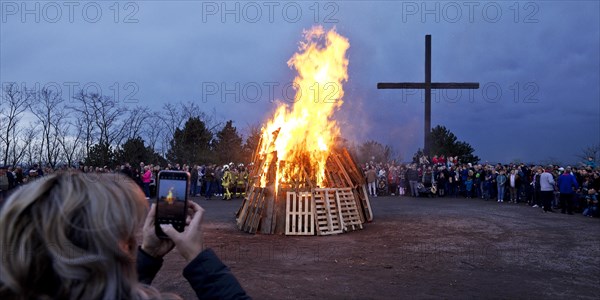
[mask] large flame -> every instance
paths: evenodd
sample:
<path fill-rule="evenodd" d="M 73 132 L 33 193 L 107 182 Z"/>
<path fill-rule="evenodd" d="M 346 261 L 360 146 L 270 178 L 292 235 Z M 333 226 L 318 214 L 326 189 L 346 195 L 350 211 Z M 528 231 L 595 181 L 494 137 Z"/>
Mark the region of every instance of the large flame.
<path fill-rule="evenodd" d="M 336 33 L 334 29 L 325 32 L 323 28 L 319 26 L 304 32 L 304 41 L 300 43 L 299 51 L 287 62 L 290 67 L 295 69 L 298 74 L 294 80 L 295 93 L 293 107 L 283 104 L 278 107 L 272 120 L 265 125 L 262 130 L 262 139 L 260 150 L 260 155 L 276 154 L 277 159 L 268 160 L 262 165 L 261 187 L 267 186 L 267 172 L 275 163 L 276 173 L 275 183 L 277 192 L 277 184 L 302 178 L 313 182 L 319 186 L 323 186 L 325 175 L 325 165 L 335 138 L 340 133 L 336 121 L 332 119 L 334 113 L 343 103 L 342 98 L 344 94 L 342 83 L 348 80 L 347 70 L 348 60 L 345 56 L 350 45 L 347 39 Z"/>
<path fill-rule="evenodd" d="M 166 202 L 170 205 L 172 205 L 174 201 L 173 189 L 175 188 L 172 187 L 170 188 L 165 200 L 166 200 Z"/>

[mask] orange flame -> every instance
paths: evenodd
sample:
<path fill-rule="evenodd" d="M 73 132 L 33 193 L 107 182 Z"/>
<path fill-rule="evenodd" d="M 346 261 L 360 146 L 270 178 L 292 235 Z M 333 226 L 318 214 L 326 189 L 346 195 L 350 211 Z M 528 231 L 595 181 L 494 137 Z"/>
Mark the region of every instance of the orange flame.
<path fill-rule="evenodd" d="M 172 187 L 170 188 L 165 200 L 166 200 L 166 201 L 169 205 L 173 204 L 174 200 L 174 197 L 172 192 L 174 188 Z"/>
<path fill-rule="evenodd" d="M 294 54 L 288 62 L 288 66 L 295 69 L 298 73 L 294 80 L 295 95 L 293 107 L 283 104 L 277 108 L 273 118 L 262 129 L 262 140 L 260 148 L 260 154 L 265 155 L 276 151 L 277 161 L 267 161 L 263 166 L 260 186 L 265 187 L 267 183 L 266 175 L 272 164 L 276 162 L 276 192 L 279 182 L 285 182 L 297 178 L 308 178 L 319 186 L 323 186 L 325 175 L 325 165 L 335 138 L 340 132 L 336 122 L 332 118 L 334 113 L 343 103 L 342 98 L 344 94 L 342 83 L 348 80 L 347 68 L 348 60 L 345 56 L 350 45 L 347 39 L 336 33 L 334 29 L 325 32 L 322 27 L 318 26 L 304 32 L 304 41 L 300 43 L 299 52 Z"/>

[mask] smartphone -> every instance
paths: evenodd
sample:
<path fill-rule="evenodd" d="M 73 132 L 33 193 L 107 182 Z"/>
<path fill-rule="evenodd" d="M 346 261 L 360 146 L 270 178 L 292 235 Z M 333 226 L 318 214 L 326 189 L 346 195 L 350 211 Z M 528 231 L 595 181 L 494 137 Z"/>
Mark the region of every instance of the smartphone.
<path fill-rule="evenodd" d="M 166 170 L 158 172 L 158 176 L 155 222 L 155 232 L 158 237 L 164 239 L 168 239 L 168 236 L 164 233 L 160 227 L 161 224 L 172 224 L 175 229 L 180 232 L 184 231 L 187 209 L 187 201 L 189 192 L 190 180 L 190 173 L 182 171 L 173 171 Z"/>

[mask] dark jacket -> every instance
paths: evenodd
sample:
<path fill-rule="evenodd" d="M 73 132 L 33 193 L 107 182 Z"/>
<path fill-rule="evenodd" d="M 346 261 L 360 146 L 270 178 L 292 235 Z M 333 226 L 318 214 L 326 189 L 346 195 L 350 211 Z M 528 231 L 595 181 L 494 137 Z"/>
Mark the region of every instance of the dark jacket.
<path fill-rule="evenodd" d="M 419 181 L 419 175 L 417 170 L 411 168 L 406 171 L 406 179 L 410 181 Z"/>
<path fill-rule="evenodd" d="M 184 268 L 183 274 L 190 284 L 199 299 L 250 299 L 227 266 L 225 266 L 211 249 L 207 249 L 203 251 Z M 146 253 L 138 247 L 137 264 L 138 277 L 140 282 L 146 284 L 150 284 L 161 267 L 164 259 L 154 258 Z"/>

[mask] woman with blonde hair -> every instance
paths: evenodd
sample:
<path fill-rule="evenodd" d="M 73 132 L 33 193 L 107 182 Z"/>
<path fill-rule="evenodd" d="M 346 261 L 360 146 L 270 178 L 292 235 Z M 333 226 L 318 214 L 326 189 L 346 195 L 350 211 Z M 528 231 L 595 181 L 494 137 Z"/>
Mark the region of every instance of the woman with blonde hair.
<path fill-rule="evenodd" d="M 201 224 L 203 209 L 194 202 L 188 202 L 188 225 L 182 233 L 178 232 L 171 226 L 160 225 L 170 239 L 162 240 L 157 238 L 154 231 L 155 204 L 147 211 L 148 202 L 139 187 L 133 181 L 117 174 L 87 174 L 66 172 L 43 177 L 15 191 L 8 199 L 0 214 L 0 244 L 4 246 L 1 256 L 0 279 L 0 299 L 165 299 L 180 298 L 175 295 L 163 294 L 148 285 L 161 267 L 163 256 L 176 247 L 188 263 L 183 272 L 184 277 L 189 281 L 199 298 L 228 299 L 248 298 L 235 278 L 210 249 L 203 250 L 203 244 Z M 142 223 L 142 244 L 138 247 L 136 236 Z"/>

